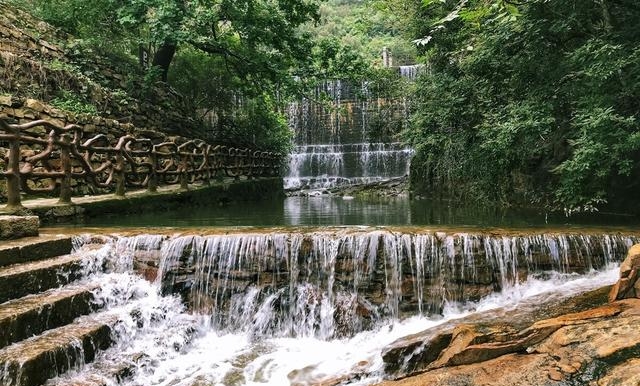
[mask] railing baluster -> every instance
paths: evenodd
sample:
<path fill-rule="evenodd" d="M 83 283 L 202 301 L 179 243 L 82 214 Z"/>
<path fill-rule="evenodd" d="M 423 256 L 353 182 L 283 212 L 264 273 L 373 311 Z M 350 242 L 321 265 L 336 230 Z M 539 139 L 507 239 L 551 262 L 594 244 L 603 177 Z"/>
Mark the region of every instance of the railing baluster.
<path fill-rule="evenodd" d="M 7 124 L 4 120 L 0 120 L 0 126 L 6 133 L 10 134 L 9 145 L 7 169 L 5 174 L 7 183 L 7 203 L 6 208 L 11 211 L 23 208 L 21 203 L 20 192 L 21 181 L 20 180 L 20 131 L 19 127 Z"/>
<path fill-rule="evenodd" d="M 151 166 L 149 179 L 148 186 L 148 191 L 151 193 L 157 193 L 158 181 L 157 169 L 158 165 L 158 159 L 155 145 L 150 147 L 150 148 L 147 160 Z"/>
<path fill-rule="evenodd" d="M 70 151 L 71 141 L 69 135 L 65 133 L 60 137 L 61 149 L 61 153 L 60 158 L 62 170 L 64 175 L 61 179 L 60 186 L 60 194 L 59 203 L 64 204 L 72 204 L 71 198 L 72 194 L 71 185 L 72 172 L 71 167 L 71 158 Z"/>

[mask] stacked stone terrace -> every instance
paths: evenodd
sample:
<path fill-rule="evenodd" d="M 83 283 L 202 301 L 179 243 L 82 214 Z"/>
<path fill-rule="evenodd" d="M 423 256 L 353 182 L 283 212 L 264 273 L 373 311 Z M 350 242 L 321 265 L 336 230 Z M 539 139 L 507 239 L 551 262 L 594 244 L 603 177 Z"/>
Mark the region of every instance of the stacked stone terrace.
<path fill-rule="evenodd" d="M 195 133 L 197 124 L 183 112 L 187 110 L 179 97 L 162 88 L 151 88 L 148 102 L 136 99 L 125 91 L 142 89 L 141 84 L 136 84 L 135 77 L 121 73 L 107 59 L 90 55 L 79 55 L 73 51 L 83 52 L 81 47 L 75 47 L 72 37 L 12 6 L 0 3 L 0 80 L 0 116 L 12 118 L 18 123 L 36 119 L 50 120 L 57 125 L 80 124 L 86 132 L 102 133 L 116 137 L 137 132 L 145 137 L 161 137 L 158 130 L 186 133 Z M 98 116 L 68 112 L 52 107 L 49 103 L 62 89 L 83 97 L 97 107 L 100 112 Z"/>

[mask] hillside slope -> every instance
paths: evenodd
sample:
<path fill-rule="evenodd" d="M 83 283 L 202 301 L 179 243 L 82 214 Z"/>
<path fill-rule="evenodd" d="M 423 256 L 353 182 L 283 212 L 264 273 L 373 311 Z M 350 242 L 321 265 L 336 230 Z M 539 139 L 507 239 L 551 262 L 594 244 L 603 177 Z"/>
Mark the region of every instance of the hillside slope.
<path fill-rule="evenodd" d="M 159 131 L 173 135 L 198 136 L 198 125 L 179 96 L 163 85 L 145 82 L 143 71 L 127 61 L 103 57 L 52 26 L 9 4 L 0 2 L 0 95 L 0 113 L 18 121 L 25 119 L 54 119 L 61 123 L 76 123 L 85 126 L 88 132 L 101 132 L 115 136 L 136 130 Z"/>

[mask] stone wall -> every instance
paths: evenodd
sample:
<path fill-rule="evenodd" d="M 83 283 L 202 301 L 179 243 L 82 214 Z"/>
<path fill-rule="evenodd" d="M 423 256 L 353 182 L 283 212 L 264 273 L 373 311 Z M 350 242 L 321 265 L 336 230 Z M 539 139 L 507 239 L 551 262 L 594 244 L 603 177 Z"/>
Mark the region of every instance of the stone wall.
<path fill-rule="evenodd" d="M 81 126 L 87 138 L 97 134 L 104 134 L 111 140 L 129 134 L 147 138 L 160 142 L 169 137 L 165 134 L 159 131 L 151 129 L 142 129 L 130 123 L 124 123 L 117 120 L 103 117 L 86 114 L 76 114 L 58 109 L 40 100 L 5 95 L 0 97 L 0 117 L 6 118 L 13 123 L 23 124 L 36 120 L 45 120 L 60 126 L 65 126 L 69 124 L 75 124 Z"/>

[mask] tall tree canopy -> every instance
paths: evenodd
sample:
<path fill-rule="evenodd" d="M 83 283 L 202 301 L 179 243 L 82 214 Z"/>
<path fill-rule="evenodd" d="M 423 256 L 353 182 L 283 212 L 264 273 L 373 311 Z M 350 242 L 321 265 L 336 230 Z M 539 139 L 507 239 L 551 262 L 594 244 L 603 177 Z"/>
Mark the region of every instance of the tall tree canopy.
<path fill-rule="evenodd" d="M 417 43 L 422 47 L 430 72 L 421 80 L 416 98 L 418 105 L 412 128 L 404 134 L 417 150 L 417 158 L 414 164 L 414 186 L 419 190 L 456 197 L 477 198 L 507 202 L 543 204 L 554 208 L 593 209 L 606 203 L 615 204 L 624 200 L 636 200 L 640 179 L 640 40 L 640 4 L 635 0 L 436 0 L 422 0 L 414 21 Z"/>
<path fill-rule="evenodd" d="M 297 28 L 306 22 L 318 19 L 318 3 L 312 0 L 110 0 L 54 0 L 50 1 L 37 1 L 44 15 L 72 33 L 97 39 L 119 36 L 135 40 L 145 44 L 151 44 L 154 49 L 153 64 L 160 67 L 165 79 L 177 48 L 185 44 L 207 53 L 224 57 L 230 67 L 243 76 L 258 74 L 272 79 L 283 70 L 288 70 L 293 59 L 308 57 L 308 45 L 305 38 Z"/>
<path fill-rule="evenodd" d="M 282 151 L 290 144 L 286 121 L 277 102 L 281 90 L 294 84 L 295 70 L 312 57 L 312 39 L 300 29 L 301 24 L 318 21 L 319 3 L 315 0 L 29 0 L 36 12 L 46 20 L 62 28 L 93 48 L 98 48 L 110 55 L 118 51 L 125 56 L 137 53 L 139 45 L 149 50 L 152 65 L 146 77 L 151 80 L 156 76 L 189 98 L 194 110 L 203 114 L 208 113 L 208 119 L 215 127 L 211 131 L 213 139 L 272 148 Z"/>

